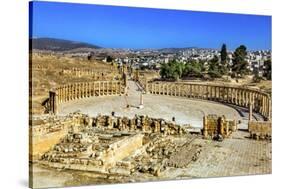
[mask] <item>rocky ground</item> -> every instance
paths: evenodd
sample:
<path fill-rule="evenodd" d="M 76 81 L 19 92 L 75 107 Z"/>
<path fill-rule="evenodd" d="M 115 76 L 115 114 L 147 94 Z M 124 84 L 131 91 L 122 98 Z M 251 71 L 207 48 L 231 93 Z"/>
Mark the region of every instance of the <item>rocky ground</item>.
<path fill-rule="evenodd" d="M 243 131 L 236 131 L 231 137 L 219 142 L 203 139 L 200 137 L 195 137 L 186 144 L 178 146 L 177 147 L 169 157 L 168 165 L 170 163 L 163 172 L 156 176 L 152 174 L 137 172 L 128 177 L 109 175 L 103 175 L 95 173 L 66 170 L 60 170 L 51 168 L 43 167 L 37 164 L 33 164 L 33 175 L 34 187 L 55 186 L 87 185 L 90 184 L 105 184 L 129 182 L 138 182 L 160 180 L 182 179 L 211 177 L 234 176 L 260 174 L 270 174 L 272 170 L 271 149 L 271 142 L 265 141 L 257 141 L 248 138 L 248 133 Z M 153 156 L 154 154 L 159 149 L 165 154 L 165 147 L 159 147 L 161 148 L 157 148 L 151 151 Z M 175 140 L 174 143 L 181 144 L 181 140 Z M 170 145 L 166 145 L 168 151 Z"/>

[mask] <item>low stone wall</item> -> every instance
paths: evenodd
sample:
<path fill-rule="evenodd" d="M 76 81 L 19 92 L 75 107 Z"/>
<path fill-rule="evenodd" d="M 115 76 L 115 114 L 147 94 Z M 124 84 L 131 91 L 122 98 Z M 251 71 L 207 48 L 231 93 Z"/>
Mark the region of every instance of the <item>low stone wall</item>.
<path fill-rule="evenodd" d="M 248 124 L 249 131 L 250 133 L 250 137 L 254 139 L 267 139 L 271 140 L 272 134 L 272 122 L 270 121 L 250 121 Z"/>
<path fill-rule="evenodd" d="M 250 103 L 252 103 L 253 111 L 259 113 L 263 116 L 268 120 L 271 120 L 271 99 L 270 95 L 260 90 L 256 90 L 251 88 L 232 86 L 225 85 L 203 84 L 196 83 L 178 82 L 147 82 L 144 78 L 139 79 L 140 85 L 144 88 L 145 92 L 157 95 L 161 95 L 176 96 L 182 97 L 199 99 L 208 100 L 230 104 L 248 108 Z"/>

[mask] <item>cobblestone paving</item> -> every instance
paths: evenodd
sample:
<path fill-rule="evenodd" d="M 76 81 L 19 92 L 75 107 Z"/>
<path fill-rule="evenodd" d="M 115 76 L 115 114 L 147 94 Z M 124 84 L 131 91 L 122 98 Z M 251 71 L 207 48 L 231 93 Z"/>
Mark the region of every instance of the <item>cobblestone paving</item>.
<path fill-rule="evenodd" d="M 195 142 L 203 144 L 203 149 L 197 161 L 190 164 L 188 166 L 182 173 L 182 177 L 206 177 L 229 176 L 247 175 L 256 174 L 270 174 L 272 169 L 271 164 L 271 143 L 266 141 L 258 141 L 245 138 L 248 133 L 244 134 L 246 133 L 240 131 L 233 133 L 232 138 L 226 139 L 222 142 L 217 142 L 199 139 Z"/>

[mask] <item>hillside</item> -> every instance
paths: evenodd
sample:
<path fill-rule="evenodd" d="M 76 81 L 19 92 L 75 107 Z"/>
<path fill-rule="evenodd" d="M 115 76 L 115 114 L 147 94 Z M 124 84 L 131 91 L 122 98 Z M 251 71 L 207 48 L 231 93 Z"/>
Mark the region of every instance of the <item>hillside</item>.
<path fill-rule="evenodd" d="M 33 49 L 41 50 L 60 51 L 67 51 L 75 49 L 84 48 L 97 49 L 102 47 L 86 43 L 78 42 L 67 40 L 58 39 L 50 38 L 33 38 L 31 39 L 30 40 L 30 48 Z"/>

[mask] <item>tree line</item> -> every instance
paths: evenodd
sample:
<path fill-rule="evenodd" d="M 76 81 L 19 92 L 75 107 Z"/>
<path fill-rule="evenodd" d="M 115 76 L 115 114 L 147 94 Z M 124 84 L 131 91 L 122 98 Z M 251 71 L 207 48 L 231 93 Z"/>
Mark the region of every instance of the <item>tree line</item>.
<path fill-rule="evenodd" d="M 185 63 L 174 60 L 171 61 L 166 64 L 161 64 L 160 74 L 163 79 L 169 79 L 176 80 L 185 77 L 193 77 L 202 78 L 206 76 L 206 75 L 212 78 L 220 78 L 225 75 L 229 75 L 233 78 L 240 78 L 251 73 L 249 69 L 249 65 L 246 59 L 247 53 L 247 49 L 245 45 L 240 45 L 234 52 L 232 58 L 232 65 L 229 64 L 230 58 L 228 57 L 226 44 L 223 44 L 220 51 L 220 58 L 216 55 L 211 59 L 207 61 L 201 60 L 197 61 L 192 59 Z M 267 78 L 267 79 L 271 79 L 271 59 L 264 61 L 265 70 L 263 76 Z"/>

